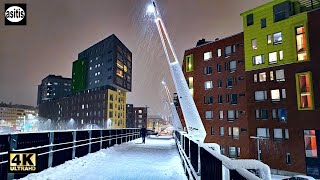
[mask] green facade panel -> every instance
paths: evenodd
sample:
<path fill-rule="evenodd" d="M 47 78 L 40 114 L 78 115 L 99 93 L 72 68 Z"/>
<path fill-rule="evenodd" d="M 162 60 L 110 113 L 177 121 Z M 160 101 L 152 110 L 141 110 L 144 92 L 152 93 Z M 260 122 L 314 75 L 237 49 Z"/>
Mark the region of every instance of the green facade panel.
<path fill-rule="evenodd" d="M 73 93 L 85 90 L 86 89 L 87 71 L 87 61 L 84 60 L 86 59 L 80 59 L 73 62 L 72 71 L 72 91 Z"/>
<path fill-rule="evenodd" d="M 295 11 L 296 15 L 292 15 L 288 18 L 274 23 L 274 13 L 273 11 L 274 5 L 287 1 L 285 0 L 274 0 L 274 1 L 241 14 L 243 17 L 244 37 L 245 55 L 245 70 L 247 71 L 286 64 L 295 63 L 304 61 L 298 61 L 297 57 L 296 38 L 296 28 L 301 26 L 305 26 L 306 38 L 308 40 L 307 27 L 307 13 L 305 12 L 300 13 L 301 8 L 296 8 L 300 5 L 293 3 L 291 9 L 300 9 Z M 264 55 L 264 64 L 253 65 L 253 56 Z M 282 43 L 278 44 L 273 44 L 273 34 L 277 33 L 281 31 L 282 37 Z M 269 53 L 273 52 L 277 52 L 278 59 L 276 63 L 269 63 Z M 253 25 L 247 26 L 247 15 L 250 15 L 253 14 Z M 256 49 L 252 49 L 252 40 L 256 38 Z M 283 59 L 279 61 L 279 51 L 283 51 Z M 266 27 L 262 27 L 261 23 L 265 17 L 266 21 Z M 271 35 L 272 39 L 270 44 L 268 44 L 268 35 Z M 307 55 L 309 55 L 309 49 L 307 46 Z"/>

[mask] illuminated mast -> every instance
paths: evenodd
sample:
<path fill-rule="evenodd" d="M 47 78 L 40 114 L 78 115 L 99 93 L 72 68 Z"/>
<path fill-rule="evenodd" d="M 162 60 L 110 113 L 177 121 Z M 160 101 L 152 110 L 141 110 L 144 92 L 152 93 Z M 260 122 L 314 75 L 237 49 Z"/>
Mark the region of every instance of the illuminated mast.
<path fill-rule="evenodd" d="M 157 26 L 166 57 L 169 64 L 170 70 L 175 86 L 179 99 L 179 100 L 184 117 L 188 131 L 188 134 L 200 141 L 203 142 L 206 136 L 206 132 L 197 109 L 194 101 L 191 95 L 185 78 L 182 71 L 181 67 L 179 63 L 174 49 L 164 24 L 161 18 L 161 16 L 154 1 L 152 3 L 148 8 L 148 12 L 153 14 L 155 18 L 155 22 Z M 170 56 L 172 57 L 170 60 Z"/>

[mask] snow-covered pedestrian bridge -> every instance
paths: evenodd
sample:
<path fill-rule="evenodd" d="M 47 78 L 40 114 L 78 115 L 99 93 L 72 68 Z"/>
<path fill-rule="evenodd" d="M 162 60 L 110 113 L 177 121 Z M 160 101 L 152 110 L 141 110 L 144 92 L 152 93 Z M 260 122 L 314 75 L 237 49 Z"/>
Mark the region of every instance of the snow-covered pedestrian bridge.
<path fill-rule="evenodd" d="M 40 180 L 47 179 L 53 180 L 72 179 L 72 180 L 76 179 L 83 180 L 88 179 L 93 180 L 116 179 L 173 179 L 177 180 L 186 178 L 176 145 L 174 139 L 171 137 L 163 137 L 159 138 L 155 137 L 146 138 L 146 143 L 141 145 L 141 138 L 122 144 L 118 145 L 92 153 L 80 158 L 73 159 L 53 168 L 50 168 L 35 174 L 31 174 L 22 179 L 34 180 L 36 179 Z"/>

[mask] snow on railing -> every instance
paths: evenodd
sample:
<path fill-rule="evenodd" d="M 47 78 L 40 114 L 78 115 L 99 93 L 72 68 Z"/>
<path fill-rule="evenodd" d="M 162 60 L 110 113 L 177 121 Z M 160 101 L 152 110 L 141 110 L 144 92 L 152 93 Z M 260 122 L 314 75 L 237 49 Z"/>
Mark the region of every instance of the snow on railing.
<path fill-rule="evenodd" d="M 215 143 L 202 143 L 198 141 L 194 141 L 192 137 L 185 132 L 181 131 L 175 131 L 174 135 L 176 140 L 180 155 L 187 173 L 191 179 L 205 179 L 209 178 L 226 180 L 233 179 L 242 178 L 255 180 L 256 179 L 271 180 L 271 175 L 269 166 L 259 161 L 255 160 L 245 159 L 233 160 L 221 154 L 219 145 Z M 195 152 L 190 151 L 191 142 L 197 144 L 199 150 Z M 248 170 L 253 170 L 257 171 L 258 176 L 257 176 Z M 198 166 L 195 162 L 195 157 L 198 162 Z M 191 162 L 193 159 L 193 163 Z"/>

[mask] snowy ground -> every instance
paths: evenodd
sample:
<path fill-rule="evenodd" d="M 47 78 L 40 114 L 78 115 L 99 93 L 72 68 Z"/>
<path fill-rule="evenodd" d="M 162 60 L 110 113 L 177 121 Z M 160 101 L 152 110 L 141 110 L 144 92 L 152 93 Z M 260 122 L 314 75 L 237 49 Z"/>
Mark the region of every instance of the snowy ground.
<path fill-rule="evenodd" d="M 124 144 L 114 146 L 110 148 L 104 149 L 86 156 L 69 161 L 59 166 L 52 168 L 50 168 L 36 174 L 31 174 L 21 179 L 28 180 L 62 180 L 66 179 L 71 180 L 78 179 L 84 180 L 88 179 L 93 180 L 116 179 L 155 179 L 159 180 L 164 179 L 184 180 L 186 179 L 177 148 L 176 150 L 174 139 L 166 137 L 159 138 L 153 137 L 146 139 L 146 144 L 141 144 L 141 138 Z"/>

